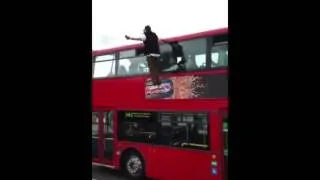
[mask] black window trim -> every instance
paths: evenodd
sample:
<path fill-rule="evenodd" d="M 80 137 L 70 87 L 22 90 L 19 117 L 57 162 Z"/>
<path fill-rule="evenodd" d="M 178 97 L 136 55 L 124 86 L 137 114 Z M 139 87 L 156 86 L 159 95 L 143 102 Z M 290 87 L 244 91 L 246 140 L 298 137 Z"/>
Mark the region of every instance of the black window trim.
<path fill-rule="evenodd" d="M 211 113 L 216 113 L 215 111 L 197 110 L 154 110 L 146 109 L 148 110 L 134 109 L 116 109 L 118 110 L 114 111 L 117 115 L 117 126 L 119 129 L 119 123 L 118 119 L 119 115 L 118 113 L 121 112 L 149 112 L 153 113 L 152 112 L 158 113 L 157 114 L 155 121 L 158 122 L 162 122 L 160 121 L 159 121 L 159 117 L 160 113 L 164 113 L 168 112 L 177 113 L 181 115 L 185 113 L 202 113 L 206 115 L 207 119 L 207 130 L 208 144 L 207 142 L 208 148 L 206 149 L 201 149 L 185 148 L 170 146 L 163 145 L 159 144 L 155 144 L 153 143 L 150 145 L 161 147 L 171 148 L 181 150 L 197 151 L 204 152 L 208 152 L 212 151 L 212 146 L 210 142 L 211 140 L 211 132 L 210 134 L 211 128 L 210 124 L 211 125 L 210 121 L 211 117 Z M 117 131 L 117 139 L 118 141 L 135 143 L 140 144 L 149 144 L 144 142 L 139 142 L 127 140 L 120 140 L 118 139 L 119 135 L 118 136 L 119 130 L 118 128 Z"/>

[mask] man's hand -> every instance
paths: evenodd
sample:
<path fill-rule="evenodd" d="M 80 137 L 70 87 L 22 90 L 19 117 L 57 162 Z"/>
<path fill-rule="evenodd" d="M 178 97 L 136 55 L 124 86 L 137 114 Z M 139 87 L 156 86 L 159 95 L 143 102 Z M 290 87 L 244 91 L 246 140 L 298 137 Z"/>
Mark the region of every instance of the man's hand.
<path fill-rule="evenodd" d="M 139 37 L 138 38 L 134 37 L 131 37 L 127 35 L 125 35 L 125 38 L 128 40 L 133 40 L 140 41 L 144 41 L 144 39 Z"/>

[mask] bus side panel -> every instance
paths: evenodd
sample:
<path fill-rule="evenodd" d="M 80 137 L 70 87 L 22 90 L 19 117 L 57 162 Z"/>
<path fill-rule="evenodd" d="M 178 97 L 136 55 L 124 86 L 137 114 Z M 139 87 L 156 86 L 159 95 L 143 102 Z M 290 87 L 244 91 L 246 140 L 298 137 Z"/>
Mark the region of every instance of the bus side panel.
<path fill-rule="evenodd" d="M 134 108 L 138 105 L 148 107 L 149 109 L 149 105 L 155 104 L 159 105 L 165 103 L 169 103 L 173 101 L 178 101 L 182 103 L 188 102 L 209 101 L 209 102 L 213 101 L 218 102 L 227 99 L 227 97 L 208 98 L 192 99 L 165 99 L 167 100 L 159 99 L 145 99 L 145 81 L 147 77 L 143 77 L 114 78 L 95 80 L 92 81 L 92 102 L 93 106 L 110 106 L 118 108 L 124 105 L 130 106 L 130 108 Z M 199 76 L 212 75 L 212 77 L 224 75 L 228 72 L 225 70 L 221 70 L 217 71 L 199 72 L 187 73 L 183 75 L 193 75 L 198 74 Z M 216 84 L 219 82 L 215 82 L 212 86 L 220 86 L 220 84 Z M 173 77 L 168 75 L 163 77 Z"/>
<path fill-rule="evenodd" d="M 212 153 L 208 152 L 202 152 L 198 150 L 188 150 L 174 149 L 170 147 L 156 147 L 152 153 L 151 160 L 156 167 L 156 174 L 154 175 L 155 179 L 168 180 L 182 179 L 185 180 L 194 180 L 198 179 L 205 180 L 220 180 L 220 174 L 214 175 L 212 173 L 211 163 L 212 157 Z"/>
<path fill-rule="evenodd" d="M 211 165 L 212 153 L 196 150 L 187 150 L 175 149 L 171 147 L 158 146 L 154 146 L 146 144 L 139 143 L 125 142 L 118 142 L 118 150 L 122 153 L 129 149 L 134 149 L 140 153 L 145 163 L 145 170 L 146 176 L 161 180 L 173 180 L 177 179 L 190 180 L 198 179 L 205 180 L 219 180 L 219 175 L 212 176 L 211 171 Z M 120 162 L 121 154 L 118 158 L 119 160 L 116 166 L 120 168 Z"/>
<path fill-rule="evenodd" d="M 209 131 L 210 139 L 210 151 L 201 150 L 189 149 L 176 148 L 167 146 L 159 146 L 155 145 L 151 152 L 149 156 L 151 158 L 149 161 L 152 165 L 156 175 L 152 176 L 157 179 L 166 180 L 174 180 L 178 179 L 189 180 L 221 180 L 222 176 L 222 154 L 220 145 L 221 141 L 219 140 L 220 136 L 219 124 L 218 120 L 219 116 L 215 113 L 210 113 Z"/>

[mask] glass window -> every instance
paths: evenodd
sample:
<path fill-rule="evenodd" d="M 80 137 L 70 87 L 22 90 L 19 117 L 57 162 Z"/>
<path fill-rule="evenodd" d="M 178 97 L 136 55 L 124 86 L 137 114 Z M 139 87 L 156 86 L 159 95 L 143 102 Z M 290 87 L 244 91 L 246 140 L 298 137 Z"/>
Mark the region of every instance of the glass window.
<path fill-rule="evenodd" d="M 221 35 L 213 37 L 212 38 L 211 57 L 211 68 L 220 67 L 224 67 L 228 66 L 228 35 Z"/>
<path fill-rule="evenodd" d="M 181 148 L 192 149 L 209 150 L 208 117 L 208 113 L 193 113 L 161 112 L 129 111 L 119 111 L 118 114 L 119 125 L 118 128 L 118 136 L 119 140 L 133 141 L 137 142 L 150 143 Z"/>
<path fill-rule="evenodd" d="M 128 50 L 126 51 L 122 51 L 119 53 L 120 57 L 120 59 L 125 58 L 127 58 L 130 57 L 128 58 L 136 56 L 136 51 L 134 50 Z"/>
<path fill-rule="evenodd" d="M 215 44 L 223 43 L 228 42 L 228 35 L 226 34 L 222 34 L 224 35 L 220 35 L 212 37 L 212 42 Z"/>
<path fill-rule="evenodd" d="M 109 54 L 105 55 L 97 56 L 95 60 L 96 62 L 105 61 L 111 60 L 115 59 L 115 55 L 113 54 Z"/>
<path fill-rule="evenodd" d="M 105 112 L 104 115 L 104 120 L 103 118 L 104 126 L 104 136 L 107 138 L 112 138 L 113 130 L 113 111 L 108 111 L 110 112 Z"/>
<path fill-rule="evenodd" d="M 157 64 L 159 65 L 159 69 L 164 72 L 169 71 L 173 71 L 176 69 L 171 70 L 169 69 L 173 66 L 177 64 L 174 62 L 174 58 L 172 52 L 172 47 L 167 43 L 160 45 L 160 52 L 161 52 L 159 60 L 161 63 Z"/>
<path fill-rule="evenodd" d="M 217 44 L 219 45 L 214 45 L 211 50 L 211 59 L 212 61 L 211 66 L 212 68 L 217 67 L 223 67 L 228 66 L 228 43 L 226 42 L 227 43 Z"/>
<path fill-rule="evenodd" d="M 92 158 L 97 158 L 98 156 L 97 144 L 98 142 L 98 128 L 99 130 L 98 126 L 99 122 L 98 123 L 99 118 L 99 114 L 96 112 L 92 112 Z"/>
<path fill-rule="evenodd" d="M 186 70 L 194 70 L 203 69 L 205 68 L 206 56 L 206 49 L 207 43 L 206 38 L 200 38 L 202 39 L 197 39 L 193 40 L 185 41 L 179 43 L 182 47 L 183 48 L 182 50 L 184 55 L 186 59 Z"/>
<path fill-rule="evenodd" d="M 166 44 L 162 44 L 158 47 L 160 47 L 160 52 L 163 53 L 171 53 L 172 51 L 172 46 L 168 43 L 164 43 Z"/>
<path fill-rule="evenodd" d="M 150 143 L 154 138 L 156 134 L 155 129 L 156 131 L 156 125 L 155 121 L 156 117 L 156 113 L 151 112 L 135 111 L 119 111 L 118 114 L 118 139 L 121 140 L 131 141 L 138 142 Z"/>
<path fill-rule="evenodd" d="M 92 57 L 92 76 L 94 76 L 94 72 L 95 62 L 95 57 Z"/>
<path fill-rule="evenodd" d="M 113 60 L 109 61 L 96 62 L 94 66 L 94 76 L 93 76 L 94 78 L 111 77 L 115 75 L 115 61 Z"/>
<path fill-rule="evenodd" d="M 223 118 L 223 126 L 224 142 L 224 154 L 227 158 L 228 156 L 228 114 L 226 113 L 224 113 Z"/>
<path fill-rule="evenodd" d="M 220 35 L 222 36 L 217 36 L 210 38 L 202 38 L 185 41 L 177 42 L 166 43 L 161 45 L 160 48 L 161 52 L 161 56 L 160 61 L 161 61 L 160 68 L 162 72 L 177 71 L 178 67 L 177 63 L 184 63 L 186 71 L 200 70 L 209 68 L 222 67 L 228 66 L 228 35 Z M 209 40 L 212 41 L 212 47 L 207 47 Z M 211 51 L 211 55 L 207 54 L 207 50 Z M 207 65 L 208 59 L 210 63 L 210 61 L 211 58 L 211 63 Z"/>
<path fill-rule="evenodd" d="M 149 70 L 145 56 L 139 56 L 137 57 L 121 59 L 119 61 L 118 72 L 118 76 L 126 76 L 139 75 L 146 74 L 150 71 Z"/>
<path fill-rule="evenodd" d="M 95 58 L 95 62 L 93 66 L 94 70 L 93 76 L 94 78 L 111 77 L 115 75 L 115 59 L 114 61 L 115 56 L 113 55 L 101 55 L 103 56 L 98 56 Z"/>
<path fill-rule="evenodd" d="M 159 114 L 159 118 L 158 120 L 159 126 L 157 135 L 157 139 L 156 143 L 160 145 L 164 145 L 182 148 L 193 149 L 208 150 L 209 148 L 208 121 L 208 117 L 207 113 L 185 113 L 167 112 L 163 112 Z"/>
<path fill-rule="evenodd" d="M 200 38 L 202 39 L 197 39 L 179 42 L 174 42 L 163 44 L 160 46 L 161 54 L 160 60 L 161 62 L 160 67 L 161 71 L 165 72 L 176 71 L 178 68 L 177 63 L 185 63 L 185 66 L 186 70 L 194 70 L 201 69 L 205 68 L 206 56 L 206 46 L 207 42 L 206 38 Z"/>
<path fill-rule="evenodd" d="M 92 112 L 92 137 L 97 138 L 98 136 L 98 118 L 99 120 L 98 113 L 96 112 Z"/>

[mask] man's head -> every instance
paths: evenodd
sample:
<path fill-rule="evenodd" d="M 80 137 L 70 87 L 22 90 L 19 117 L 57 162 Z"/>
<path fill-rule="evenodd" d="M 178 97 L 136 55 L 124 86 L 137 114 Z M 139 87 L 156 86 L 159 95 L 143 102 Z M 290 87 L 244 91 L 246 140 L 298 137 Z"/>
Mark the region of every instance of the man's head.
<path fill-rule="evenodd" d="M 151 27 L 148 25 L 146 25 L 144 29 L 144 33 L 148 33 L 151 32 Z"/>

